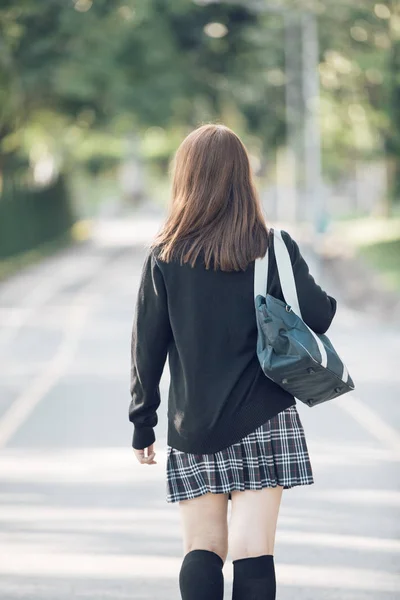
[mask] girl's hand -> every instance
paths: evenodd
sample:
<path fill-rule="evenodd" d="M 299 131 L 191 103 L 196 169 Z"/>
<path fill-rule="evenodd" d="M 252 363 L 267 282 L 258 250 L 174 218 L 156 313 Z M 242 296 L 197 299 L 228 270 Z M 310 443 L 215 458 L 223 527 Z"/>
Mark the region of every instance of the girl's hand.
<path fill-rule="evenodd" d="M 141 464 L 146 464 L 150 465 L 153 464 L 157 464 L 155 460 L 154 459 L 155 455 L 154 448 L 154 444 L 153 444 L 147 448 L 140 450 L 133 448 L 136 457 Z"/>

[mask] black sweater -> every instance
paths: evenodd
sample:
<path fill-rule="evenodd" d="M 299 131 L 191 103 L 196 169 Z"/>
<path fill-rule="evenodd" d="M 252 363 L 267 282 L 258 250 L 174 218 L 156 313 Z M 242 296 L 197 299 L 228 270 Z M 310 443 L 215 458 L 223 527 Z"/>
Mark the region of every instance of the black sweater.
<path fill-rule="evenodd" d="M 168 354 L 171 379 L 168 400 L 168 423 L 167 444 L 177 449 L 192 453 L 214 453 L 236 442 L 269 419 L 296 402 L 294 398 L 262 373 L 256 352 L 257 330 L 254 301 L 254 260 L 250 263 L 245 271 L 224 272 L 206 269 L 203 261 L 198 259 L 194 268 L 187 264 L 180 265 L 178 260 L 167 263 L 159 260 L 157 248 L 148 252 L 143 268 L 133 324 L 132 337 L 131 402 L 129 408 L 129 420 L 134 424 L 133 447 L 137 449 L 148 447 L 155 441 L 154 428 L 157 423 L 157 412 L 160 402 L 159 383 Z M 330 325 L 336 310 L 336 301 L 325 293 L 314 281 L 296 243 L 287 233 L 283 231 L 283 238 L 290 252 L 303 320 L 317 333 L 324 333 Z M 273 249 L 271 244 L 269 266 L 269 293 L 283 300 Z"/>

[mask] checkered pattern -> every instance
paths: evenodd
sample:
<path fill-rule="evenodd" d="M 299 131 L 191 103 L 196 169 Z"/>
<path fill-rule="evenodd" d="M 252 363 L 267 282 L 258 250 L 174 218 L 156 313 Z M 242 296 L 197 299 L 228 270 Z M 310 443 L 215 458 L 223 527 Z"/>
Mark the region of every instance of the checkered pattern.
<path fill-rule="evenodd" d="M 305 485 L 314 483 L 312 471 L 303 427 L 295 404 L 272 418 L 235 444 L 213 454 L 198 454 L 186 453 L 167 446 L 167 502 L 175 502 L 196 497 L 208 492 L 217 493 L 229 493 L 234 490 L 242 491 L 248 489 L 256 490 L 266 487 L 282 486 L 286 489 L 299 485 Z"/>

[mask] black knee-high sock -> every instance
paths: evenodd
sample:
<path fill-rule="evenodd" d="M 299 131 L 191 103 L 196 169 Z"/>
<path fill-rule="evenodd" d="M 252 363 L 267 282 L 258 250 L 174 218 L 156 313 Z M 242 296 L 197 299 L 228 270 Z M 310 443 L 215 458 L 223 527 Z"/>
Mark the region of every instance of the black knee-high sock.
<path fill-rule="evenodd" d="M 234 574 L 233 577 L 233 591 L 232 600 L 276 600 L 276 581 L 273 555 L 263 555 L 258 557 L 253 557 L 240 559 L 233 561 Z"/>
<path fill-rule="evenodd" d="M 182 600 L 223 600 L 224 590 L 224 582 L 222 569 L 223 565 L 223 561 L 220 556 L 213 552 L 206 550 L 197 549 L 190 552 L 184 557 L 179 576 L 179 582 Z"/>

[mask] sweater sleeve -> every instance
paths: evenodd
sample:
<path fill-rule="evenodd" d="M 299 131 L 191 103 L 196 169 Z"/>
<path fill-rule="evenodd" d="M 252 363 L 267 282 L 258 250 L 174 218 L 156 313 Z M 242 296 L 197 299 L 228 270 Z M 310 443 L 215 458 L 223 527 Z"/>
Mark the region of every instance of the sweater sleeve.
<path fill-rule="evenodd" d="M 159 385 L 167 356 L 168 348 L 172 333 L 169 320 L 166 290 L 162 274 L 154 256 L 153 252 L 149 252 L 143 265 L 132 330 L 131 345 L 131 401 L 129 407 L 129 419 L 134 425 L 132 445 L 134 449 L 143 449 L 150 446 L 155 440 L 154 428 L 157 424 L 158 420 L 156 412 L 160 403 L 160 396 Z"/>
<path fill-rule="evenodd" d="M 336 312 L 337 304 L 335 299 L 327 294 L 315 281 L 313 277 L 309 272 L 309 268 L 301 253 L 298 245 L 287 232 L 282 231 L 282 236 L 290 254 L 291 258 L 301 313 L 304 321 L 313 331 L 319 334 L 325 333 L 330 326 Z"/>

